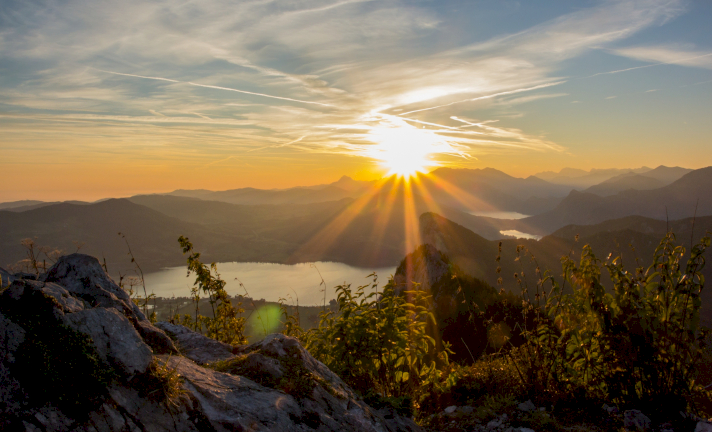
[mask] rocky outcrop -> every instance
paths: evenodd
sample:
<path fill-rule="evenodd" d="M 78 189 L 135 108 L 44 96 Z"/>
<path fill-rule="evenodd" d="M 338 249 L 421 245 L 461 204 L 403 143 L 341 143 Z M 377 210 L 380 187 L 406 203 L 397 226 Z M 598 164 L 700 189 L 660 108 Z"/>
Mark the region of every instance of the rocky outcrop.
<path fill-rule="evenodd" d="M 386 409 L 376 410 L 366 404 L 336 375 L 310 355 L 295 338 L 272 334 L 261 342 L 243 347 L 234 347 L 207 338 L 184 327 L 167 323 L 151 324 L 126 294 L 103 270 L 96 259 L 85 255 L 75 254 L 60 259 L 47 273 L 34 280 L 14 275 L 9 287 L 0 292 L 0 430 L 17 431 L 308 431 L 420 431 L 413 421 Z"/>
<path fill-rule="evenodd" d="M 228 360 L 234 358 L 237 350 L 231 345 L 208 338 L 183 326 L 165 322 L 160 322 L 155 325 L 165 332 L 175 341 L 183 355 L 189 358 L 198 364 L 203 365 L 223 360 Z"/>
<path fill-rule="evenodd" d="M 444 277 L 450 276 L 452 267 L 449 261 L 445 255 L 435 247 L 429 244 L 423 244 L 413 252 L 407 255 L 397 269 L 394 278 L 394 282 L 403 289 L 408 290 L 413 290 L 413 283 L 419 284 L 420 289 L 430 291 L 432 287 Z"/>

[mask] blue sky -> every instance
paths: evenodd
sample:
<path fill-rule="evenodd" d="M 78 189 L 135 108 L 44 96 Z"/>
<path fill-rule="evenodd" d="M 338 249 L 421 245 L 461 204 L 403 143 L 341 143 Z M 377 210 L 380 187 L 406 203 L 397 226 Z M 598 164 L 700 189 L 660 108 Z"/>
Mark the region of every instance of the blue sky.
<path fill-rule="evenodd" d="M 695 168 L 711 165 L 712 66 L 712 2 L 704 1 L 382 1 L 23 1 L 3 1 L 0 5 L 0 170 L 6 178 L 19 178 L 30 169 L 38 173 L 19 183 L 0 185 L 0 200 L 31 198 L 87 198 L 189 187 L 223 189 L 245 186 L 278 187 L 334 181 L 343 173 L 369 179 L 383 174 L 384 140 L 409 152 L 409 140 L 426 142 L 425 152 L 432 163 L 474 168 L 491 166 L 519 176 L 565 167 L 593 168 L 679 165 Z"/>

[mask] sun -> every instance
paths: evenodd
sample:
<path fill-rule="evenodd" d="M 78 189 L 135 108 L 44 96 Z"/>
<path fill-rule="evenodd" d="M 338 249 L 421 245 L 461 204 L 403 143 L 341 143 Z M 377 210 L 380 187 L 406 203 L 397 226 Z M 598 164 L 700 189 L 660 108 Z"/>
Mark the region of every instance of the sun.
<path fill-rule="evenodd" d="M 382 166 L 389 170 L 388 175 L 396 175 L 408 178 L 419 172 L 426 173 L 426 168 L 438 165 L 434 159 L 435 155 L 442 152 L 442 137 L 430 131 L 412 126 L 404 122 L 392 123 L 382 124 L 371 128 L 368 139 L 377 144 L 368 150 L 368 156 L 378 160 Z"/>

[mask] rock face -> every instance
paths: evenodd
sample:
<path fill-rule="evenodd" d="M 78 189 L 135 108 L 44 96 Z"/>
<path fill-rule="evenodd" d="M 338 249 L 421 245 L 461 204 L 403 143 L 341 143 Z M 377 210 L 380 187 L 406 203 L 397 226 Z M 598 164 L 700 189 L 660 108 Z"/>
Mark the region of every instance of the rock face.
<path fill-rule="evenodd" d="M 413 282 L 418 283 L 421 289 L 428 291 L 443 277 L 449 274 L 451 266 L 444 254 L 430 244 L 424 244 L 416 249 L 416 251 L 407 255 L 405 259 L 397 269 L 394 281 L 398 287 L 407 290 L 413 290 Z"/>
<path fill-rule="evenodd" d="M 308 353 L 295 338 L 272 334 L 259 343 L 244 347 L 234 347 L 207 338 L 184 327 L 166 323 L 151 324 L 126 294 L 105 273 L 96 259 L 85 255 L 75 254 L 60 259 L 47 273 L 33 279 L 12 275 L 9 287 L 0 292 L 0 431 L 307 431 L 421 431 L 414 422 L 386 409 L 375 410 L 367 405 L 337 376 Z"/>

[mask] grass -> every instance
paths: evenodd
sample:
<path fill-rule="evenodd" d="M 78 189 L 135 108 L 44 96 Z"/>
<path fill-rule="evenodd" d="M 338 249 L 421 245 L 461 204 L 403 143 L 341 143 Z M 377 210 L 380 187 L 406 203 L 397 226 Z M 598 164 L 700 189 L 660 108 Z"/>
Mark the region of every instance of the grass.
<path fill-rule="evenodd" d="M 184 379 L 178 373 L 176 369 L 168 366 L 169 359 L 163 360 L 157 357 L 153 357 L 148 369 L 137 381 L 137 385 L 140 395 L 147 398 L 152 401 L 165 404 L 168 409 L 178 409 L 180 399 L 186 392 L 183 386 Z"/>

